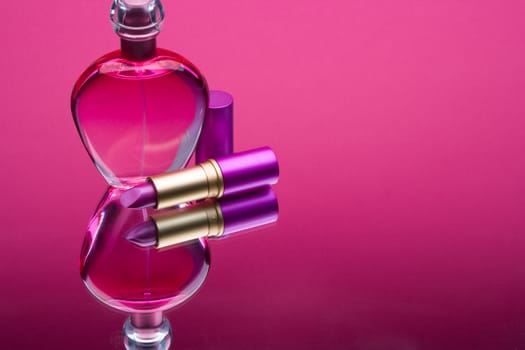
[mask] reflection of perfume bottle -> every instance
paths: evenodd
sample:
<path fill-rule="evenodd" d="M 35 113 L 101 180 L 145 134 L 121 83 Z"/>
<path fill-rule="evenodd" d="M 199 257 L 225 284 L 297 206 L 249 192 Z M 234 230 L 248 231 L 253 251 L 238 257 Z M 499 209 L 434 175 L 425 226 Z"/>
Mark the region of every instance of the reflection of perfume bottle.
<path fill-rule="evenodd" d="M 163 312 L 178 305 L 192 296 L 204 282 L 209 268 L 209 251 L 205 241 L 196 240 L 166 251 L 140 248 L 125 239 L 125 234 L 133 227 L 144 222 L 148 215 L 145 210 L 136 210 L 124 208 L 120 205 L 119 196 L 122 189 L 115 187 L 110 187 L 100 203 L 89 224 L 81 253 L 80 262 L 81 276 L 86 286 L 94 296 L 108 306 L 131 314 L 124 327 L 124 339 L 127 349 L 167 349 L 171 338 L 171 329 L 167 320 L 163 316 Z"/>
<path fill-rule="evenodd" d="M 156 36 L 159 32 L 164 15 L 160 0 L 114 0 L 111 15 L 115 30 L 121 39 L 121 49 L 101 57 L 84 72 L 75 85 L 71 101 L 72 112 L 83 143 L 95 164 L 110 185 L 125 186 L 134 183 L 148 175 L 157 174 L 181 168 L 187 163 L 194 150 L 204 120 L 208 97 L 207 85 L 204 78 L 193 64 L 176 53 L 156 48 Z"/>
<path fill-rule="evenodd" d="M 209 259 L 208 249 L 205 243 L 199 240 L 169 251 L 146 250 L 138 248 L 126 240 L 124 236 L 131 228 L 144 222 L 147 217 L 146 211 L 123 208 L 119 202 L 120 189 L 111 186 L 91 219 L 81 253 L 81 275 L 87 287 L 101 301 L 114 308 L 131 313 L 149 313 L 167 310 L 180 303 L 193 294 L 203 282 L 208 271 Z"/>

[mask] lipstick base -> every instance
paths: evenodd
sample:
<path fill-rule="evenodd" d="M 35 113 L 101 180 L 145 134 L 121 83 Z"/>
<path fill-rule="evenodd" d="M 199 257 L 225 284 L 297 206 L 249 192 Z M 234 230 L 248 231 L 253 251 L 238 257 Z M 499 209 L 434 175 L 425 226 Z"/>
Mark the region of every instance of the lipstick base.
<path fill-rule="evenodd" d="M 221 171 L 219 166 L 215 160 L 211 159 L 194 167 L 183 169 L 173 173 L 168 173 L 150 177 L 147 179 L 153 184 L 157 197 L 156 205 L 155 209 L 162 209 L 172 207 L 184 203 L 207 198 L 217 198 L 222 196 L 224 192 L 224 183 Z"/>
<path fill-rule="evenodd" d="M 168 214 L 151 216 L 157 228 L 157 248 L 162 248 L 187 242 L 204 237 L 219 236 L 224 233 L 224 222 L 220 206 L 214 201 L 208 201 L 193 207 L 180 210 L 177 215 Z"/>

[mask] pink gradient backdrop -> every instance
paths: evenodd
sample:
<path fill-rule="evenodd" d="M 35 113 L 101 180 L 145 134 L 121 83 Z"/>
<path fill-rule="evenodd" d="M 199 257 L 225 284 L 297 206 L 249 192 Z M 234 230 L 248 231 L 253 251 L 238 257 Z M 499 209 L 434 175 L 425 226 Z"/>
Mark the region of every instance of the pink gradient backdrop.
<path fill-rule="evenodd" d="M 173 349 L 525 349 L 525 65 L 525 6 L 522 1 L 424 0 L 331 0 L 199 1 L 165 0 L 167 19 L 158 44 L 184 54 L 200 67 L 213 89 L 224 89 L 235 95 L 237 151 L 268 144 L 277 151 L 283 172 L 277 189 L 282 213 L 278 226 L 212 244 L 212 268 L 206 284 L 194 299 L 170 314 L 175 336 Z M 69 112 L 69 93 L 77 76 L 92 60 L 118 46 L 108 20 L 109 0 L 6 1 L 2 6 L 4 36 L 0 59 L 2 82 L 0 132 L 3 189 L 1 205 L 3 230 L 0 242 L 0 330 L 2 349 L 121 349 L 120 328 L 125 317 L 102 306 L 87 293 L 78 275 L 78 255 L 85 227 L 105 186 L 82 147 Z"/>

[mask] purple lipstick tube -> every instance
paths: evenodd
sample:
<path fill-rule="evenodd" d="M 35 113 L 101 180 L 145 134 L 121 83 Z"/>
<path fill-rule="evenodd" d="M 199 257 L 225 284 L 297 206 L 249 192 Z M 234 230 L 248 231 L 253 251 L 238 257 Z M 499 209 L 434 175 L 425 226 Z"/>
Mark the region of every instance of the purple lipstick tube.
<path fill-rule="evenodd" d="M 278 217 L 278 201 L 270 186 L 266 186 L 241 195 L 218 200 L 210 200 L 194 205 L 151 216 L 147 221 L 135 227 L 126 235 L 127 239 L 136 244 L 144 247 L 153 246 L 160 248 L 170 247 L 204 237 L 211 238 L 223 238 L 235 233 L 251 229 L 275 222 Z"/>
<path fill-rule="evenodd" d="M 209 101 L 206 116 L 196 149 L 196 162 L 201 163 L 213 158 L 225 156 L 229 155 L 233 153 L 233 97 L 225 91 L 209 91 Z"/>
<path fill-rule="evenodd" d="M 219 198 L 244 192 L 267 185 L 274 184 L 278 181 L 279 169 L 277 159 L 273 151 L 268 146 L 209 160 L 196 166 L 170 173 L 149 177 L 146 182 L 131 189 L 122 194 L 121 202 L 125 207 L 139 208 L 153 207 L 157 209 L 162 209 L 193 201 L 209 198 Z"/>
<path fill-rule="evenodd" d="M 266 185 L 278 183 L 279 171 L 278 162 L 275 153 L 268 146 L 235 154 L 232 156 L 228 156 L 217 158 L 216 162 L 219 167 L 222 174 L 224 190 L 222 195 L 227 196 Z"/>
<path fill-rule="evenodd" d="M 222 236 L 226 236 L 230 234 L 250 229 L 275 222 L 278 217 L 278 202 L 275 194 L 269 185 L 250 193 L 238 196 L 223 199 L 219 201 L 220 208 L 224 223 L 224 232 Z"/>

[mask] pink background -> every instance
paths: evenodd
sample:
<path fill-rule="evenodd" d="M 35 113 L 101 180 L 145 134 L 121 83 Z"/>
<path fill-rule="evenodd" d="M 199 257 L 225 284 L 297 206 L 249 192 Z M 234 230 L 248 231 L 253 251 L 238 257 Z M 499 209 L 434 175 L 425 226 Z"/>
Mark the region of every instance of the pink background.
<path fill-rule="evenodd" d="M 212 88 L 230 91 L 236 99 L 236 150 L 242 150 L 270 144 L 279 155 L 282 174 L 277 189 L 282 215 L 277 226 L 212 244 L 212 268 L 206 284 L 192 300 L 169 315 L 175 334 L 173 349 L 525 349 L 525 78 L 525 6 L 523 1 L 425 0 L 329 0 L 199 1 L 165 0 L 167 19 L 158 44 L 184 54 L 201 68 Z M 0 243 L 0 343 L 4 349 L 121 349 L 120 329 L 125 315 L 106 309 L 87 293 L 78 274 L 78 256 L 86 224 L 106 186 L 81 146 L 69 110 L 69 95 L 76 78 L 91 61 L 119 45 L 108 20 L 109 0 L 4 1 L 2 19 L 0 153 L 3 188 L 1 206 L 3 228 Z"/>

